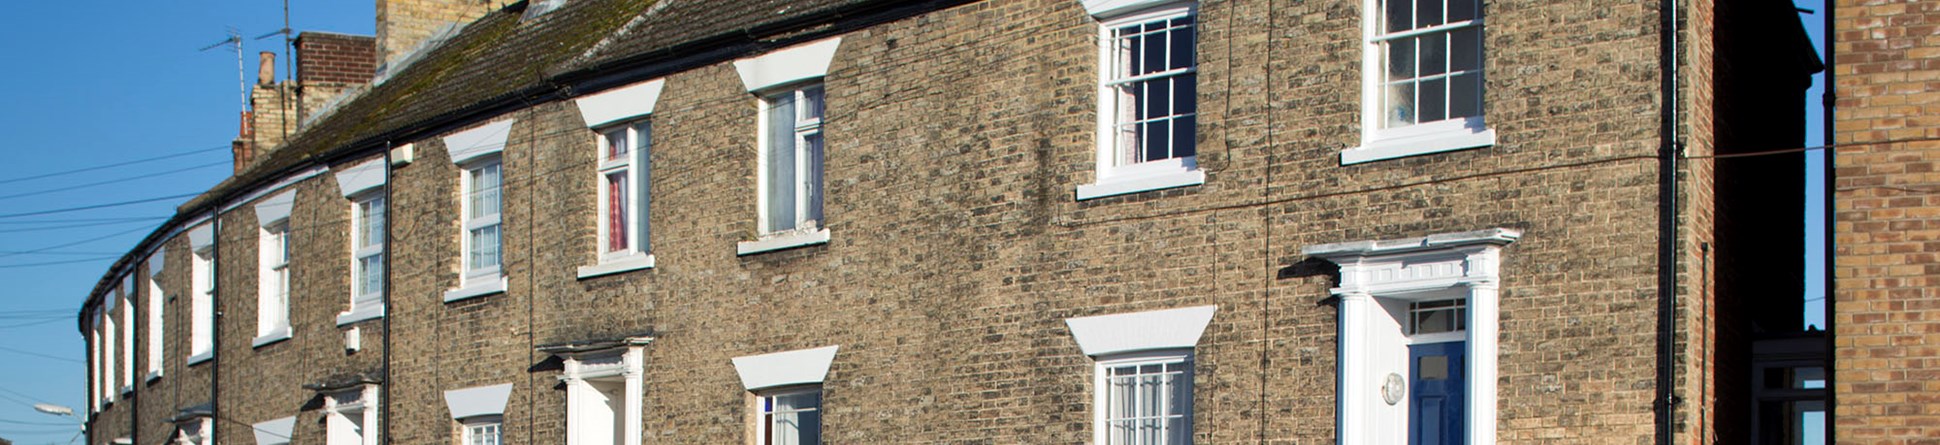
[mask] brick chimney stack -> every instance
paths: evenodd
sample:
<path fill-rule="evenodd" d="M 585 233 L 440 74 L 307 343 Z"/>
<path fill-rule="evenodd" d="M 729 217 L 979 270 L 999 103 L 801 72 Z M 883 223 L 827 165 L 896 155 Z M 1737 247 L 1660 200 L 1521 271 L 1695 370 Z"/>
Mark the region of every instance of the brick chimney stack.
<path fill-rule="evenodd" d="M 479 18 L 492 11 L 495 7 L 492 0 L 376 0 L 376 26 L 379 63 L 392 63 L 421 44 L 447 25 L 468 23 Z"/>

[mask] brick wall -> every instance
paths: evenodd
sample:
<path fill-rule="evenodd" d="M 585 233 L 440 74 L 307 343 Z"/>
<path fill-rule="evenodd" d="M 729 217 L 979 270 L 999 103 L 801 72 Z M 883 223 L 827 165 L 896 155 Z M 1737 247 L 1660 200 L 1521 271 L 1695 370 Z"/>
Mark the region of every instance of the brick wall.
<path fill-rule="evenodd" d="M 1934 164 L 1940 157 L 1940 123 L 1931 117 L 1940 114 L 1940 95 L 1934 82 L 1940 78 L 1940 47 L 1936 47 L 1936 26 L 1940 26 L 1940 3 L 1912 1 L 1859 2 L 1836 1 L 1834 65 L 1838 95 L 1833 142 L 1840 145 L 1836 157 L 1834 304 L 1837 415 L 1834 430 L 1842 443 L 1879 444 L 1923 443 L 1940 434 L 1940 399 L 1930 396 L 1940 390 L 1940 351 L 1931 346 L 1933 334 L 1940 331 L 1940 283 L 1932 279 L 1940 267 L 1934 241 L 1939 234 L 1940 200 L 1935 200 Z"/>
<path fill-rule="evenodd" d="M 378 61 L 382 63 L 394 62 L 401 56 L 414 49 L 447 25 L 468 23 L 498 8 L 499 4 L 491 0 L 377 0 L 376 8 Z"/>
<path fill-rule="evenodd" d="M 304 32 L 296 39 L 297 63 L 297 81 L 304 86 L 324 84 L 329 85 L 354 84 L 368 83 L 374 75 L 378 62 L 376 54 L 376 37 L 314 32 Z"/>

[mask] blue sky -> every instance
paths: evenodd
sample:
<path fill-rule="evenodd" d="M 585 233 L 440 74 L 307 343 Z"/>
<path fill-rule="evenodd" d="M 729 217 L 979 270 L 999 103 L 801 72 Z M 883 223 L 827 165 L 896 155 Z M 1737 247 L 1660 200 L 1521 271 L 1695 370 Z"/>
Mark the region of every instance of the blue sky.
<path fill-rule="evenodd" d="M 281 38 L 254 39 L 282 28 L 282 3 L 272 0 L 210 0 L 176 1 L 69 0 L 48 2 L 16 2 L 0 20 L 0 52 L 9 55 L 8 69 L 0 71 L 0 156 L 0 215 L 39 211 L 198 192 L 229 175 L 227 143 L 236 135 L 240 103 L 235 52 L 227 48 L 199 51 L 224 39 L 232 26 L 244 36 L 246 75 L 254 82 L 257 51 L 283 51 Z M 106 221 L 102 218 L 167 217 L 182 198 L 158 202 L 38 216 L 0 217 L 0 335 L 0 436 L 22 445 L 66 444 L 78 429 L 72 419 L 34 413 L 30 403 L 55 403 L 84 411 L 83 348 L 73 317 L 80 302 L 113 259 L 99 259 L 127 251 L 160 220 Z M 292 28 L 370 35 L 374 29 L 373 1 L 292 0 Z M 31 180 L 8 180 L 178 153 L 189 154 L 164 160 Z M 12 254 L 94 238 L 101 239 L 31 254 Z M 104 181 L 113 183 L 53 192 Z M 41 266 L 33 264 L 64 261 L 81 262 Z"/>
<path fill-rule="evenodd" d="M 199 51 L 222 40 L 232 26 L 244 36 L 246 75 L 253 84 L 257 51 L 282 51 L 281 39 L 254 39 L 283 27 L 279 1 L 211 0 L 152 2 L 74 0 L 53 2 L 18 2 L 0 20 L 0 48 L 13 62 L 0 75 L 0 139 L 9 144 L 0 149 L 0 216 L 197 192 L 228 176 L 228 141 L 235 136 L 240 108 L 235 52 L 227 48 Z M 76 212 L 0 218 L 0 336 L 0 436 L 24 445 L 67 443 L 77 430 L 69 419 L 37 414 L 28 406 L 39 401 L 84 409 L 83 347 L 72 315 L 113 257 L 131 247 L 183 199 L 170 200 Z M 292 0 L 292 28 L 368 35 L 373 32 L 373 2 Z M 163 160 L 31 180 L 14 179 L 173 154 L 184 155 Z M 1820 263 L 1817 218 L 1808 221 L 1808 268 Z M 1824 295 L 1817 273 L 1808 273 L 1808 299 Z M 1823 313 L 1809 305 L 1805 323 L 1823 326 Z M 1819 145 L 1819 125 L 1809 125 L 1808 144 Z M 1817 40 L 1819 16 L 1806 15 L 1809 29 Z M 1804 0 L 1798 6 L 1823 12 L 1821 0 Z M 1816 176 L 1808 181 L 1809 196 L 1820 196 Z M 1808 156 L 1808 171 L 1816 172 L 1820 154 Z M 1817 101 L 1822 75 L 1809 95 Z M 111 221 L 105 218 L 143 218 L 153 220 Z M 17 254 L 72 243 L 31 254 Z"/>

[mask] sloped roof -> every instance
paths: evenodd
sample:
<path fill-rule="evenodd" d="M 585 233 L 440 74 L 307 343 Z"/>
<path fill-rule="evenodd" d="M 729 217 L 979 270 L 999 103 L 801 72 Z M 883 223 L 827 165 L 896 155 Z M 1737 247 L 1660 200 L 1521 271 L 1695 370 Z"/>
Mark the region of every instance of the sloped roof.
<path fill-rule="evenodd" d="M 368 86 L 294 134 L 285 145 L 263 153 L 255 163 L 177 208 L 179 212 L 108 269 L 81 308 L 84 312 L 104 290 L 112 288 L 119 273 L 135 266 L 179 225 L 233 197 L 271 183 L 295 171 L 372 153 L 386 145 L 431 136 L 536 103 L 594 92 L 600 87 L 579 84 L 607 77 L 605 86 L 617 86 L 610 77 L 668 74 L 813 38 L 974 1 L 964 0 L 569 0 L 562 8 L 522 21 L 528 2 L 515 3 L 472 22 L 380 84 Z"/>

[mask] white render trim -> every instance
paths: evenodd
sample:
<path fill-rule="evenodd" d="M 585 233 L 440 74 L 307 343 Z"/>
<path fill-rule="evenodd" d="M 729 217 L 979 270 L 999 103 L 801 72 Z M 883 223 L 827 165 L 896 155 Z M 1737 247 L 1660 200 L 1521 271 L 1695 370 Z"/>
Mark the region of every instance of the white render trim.
<path fill-rule="evenodd" d="M 252 340 L 252 348 L 259 348 L 271 344 L 287 340 L 291 338 L 291 328 L 287 324 L 273 329 L 263 335 L 256 337 Z"/>
<path fill-rule="evenodd" d="M 828 243 L 831 238 L 829 229 L 823 228 L 812 232 L 796 231 L 790 231 L 767 235 L 756 241 L 744 241 L 737 243 L 737 256 L 742 256 Z"/>
<path fill-rule="evenodd" d="M 144 380 L 146 382 L 153 382 L 160 379 L 164 375 L 164 371 L 161 369 L 156 369 L 148 372 Z"/>
<path fill-rule="evenodd" d="M 575 102 L 588 128 L 600 127 L 651 114 L 664 86 L 664 79 L 653 79 L 578 98 Z"/>
<path fill-rule="evenodd" d="M 1080 201 L 1099 198 L 1174 188 L 1202 185 L 1206 181 L 1203 170 L 1192 169 L 1152 175 L 1106 179 L 1090 184 L 1078 185 L 1075 194 L 1075 199 Z"/>
<path fill-rule="evenodd" d="M 827 346 L 819 348 L 788 351 L 759 355 L 735 357 L 732 361 L 746 390 L 751 391 L 776 387 L 803 384 L 819 384 L 825 381 L 829 368 L 840 346 Z"/>
<path fill-rule="evenodd" d="M 329 169 L 325 167 L 315 166 L 286 177 L 269 186 L 258 189 L 222 207 L 222 212 L 232 211 L 248 203 L 255 201 L 267 195 L 278 192 L 297 183 L 315 176 Z"/>
<path fill-rule="evenodd" d="M 1408 424 L 1406 407 L 1386 404 L 1381 395 L 1382 375 L 1408 375 L 1407 346 L 1412 343 L 1402 324 L 1408 302 L 1448 298 L 1467 299 L 1467 370 L 1465 443 L 1496 443 L 1498 326 L 1498 293 L 1500 248 L 1521 238 L 1520 231 L 1500 228 L 1408 238 L 1338 243 L 1304 247 L 1304 254 L 1333 262 L 1341 266 L 1341 285 L 1331 291 L 1339 297 L 1337 443 L 1344 445 L 1356 445 L 1406 442 L 1406 432 L 1391 426 Z"/>
<path fill-rule="evenodd" d="M 609 260 L 593 266 L 580 266 L 577 270 L 577 278 L 581 280 L 596 277 L 610 275 L 639 270 L 650 269 L 656 265 L 652 254 L 636 253 L 623 258 Z"/>
<path fill-rule="evenodd" d="M 254 206 L 255 213 L 259 226 L 265 228 L 288 219 L 294 205 L 296 190 L 287 190 L 260 201 Z"/>
<path fill-rule="evenodd" d="M 186 360 L 187 365 L 191 366 L 203 363 L 211 360 L 214 356 L 213 350 L 209 351 L 206 351 L 202 353 L 189 356 Z"/>
<path fill-rule="evenodd" d="M 213 224 L 204 224 L 191 229 L 188 233 L 192 250 L 198 252 L 206 249 L 212 246 L 214 241 L 213 232 Z"/>
<path fill-rule="evenodd" d="M 449 412 L 454 420 L 483 416 L 502 415 L 507 401 L 513 388 L 512 384 L 503 384 L 468 388 L 456 390 L 444 391 L 444 397 Z"/>
<path fill-rule="evenodd" d="M 1390 159 L 1492 146 L 1496 144 L 1496 135 L 1492 129 L 1461 126 L 1446 130 L 1404 137 L 1381 138 L 1367 141 L 1360 147 L 1347 150 L 1341 152 L 1341 165 L 1349 165 Z M 1473 119 L 1479 126 L 1481 119 Z M 1435 125 L 1435 123 L 1421 125 Z"/>
<path fill-rule="evenodd" d="M 622 349 L 589 352 L 556 354 L 563 360 L 563 371 L 559 377 L 566 390 L 566 445 L 591 445 L 597 443 L 612 444 L 614 439 L 623 445 L 638 445 L 642 443 L 642 402 L 644 391 L 644 343 L 635 343 L 629 340 L 629 344 Z M 607 382 L 617 379 L 623 384 L 623 405 L 620 412 L 612 413 L 613 418 L 624 426 L 619 438 L 590 438 L 584 425 L 590 421 L 589 404 L 599 391 L 588 379 L 596 379 Z"/>
<path fill-rule="evenodd" d="M 1090 15 L 1100 18 L 1107 18 L 1129 12 L 1146 10 L 1172 4 L 1189 4 L 1193 1 L 1169 0 L 1080 0 L 1082 5 Z"/>
<path fill-rule="evenodd" d="M 1064 320 L 1085 355 L 1094 357 L 1164 349 L 1190 349 L 1195 347 L 1217 309 L 1214 305 L 1174 309 L 1072 318 Z"/>
<path fill-rule="evenodd" d="M 802 81 L 825 77 L 832 59 L 842 39 L 838 36 L 773 51 L 754 57 L 739 59 L 733 63 L 747 91 L 754 92 Z"/>
<path fill-rule="evenodd" d="M 482 157 L 496 154 L 503 151 L 512 126 L 517 119 L 508 119 L 487 124 L 476 128 L 452 134 L 443 138 L 452 162 L 461 165 Z"/>
<path fill-rule="evenodd" d="M 495 277 L 485 277 L 485 279 L 476 280 L 467 286 L 449 290 L 443 294 L 443 302 L 448 303 L 473 298 L 504 293 L 508 287 L 507 277 L 501 274 Z"/>
<path fill-rule="evenodd" d="M 162 274 L 165 269 L 166 261 L 165 251 L 159 249 L 149 253 L 146 259 L 146 264 L 149 276 L 151 281 Z"/>
<path fill-rule="evenodd" d="M 386 180 L 384 167 L 382 158 L 377 158 L 336 170 L 334 176 L 340 189 L 340 193 L 347 198 L 376 188 L 384 185 Z"/>
<path fill-rule="evenodd" d="M 383 317 L 385 314 L 383 305 L 370 304 L 368 305 L 357 305 L 354 309 L 339 314 L 336 319 L 336 323 L 338 327 L 342 327 L 354 323 Z"/>
<path fill-rule="evenodd" d="M 294 425 L 296 421 L 296 416 L 291 416 L 257 423 L 252 425 L 254 435 L 257 445 L 278 445 L 290 443 Z"/>

